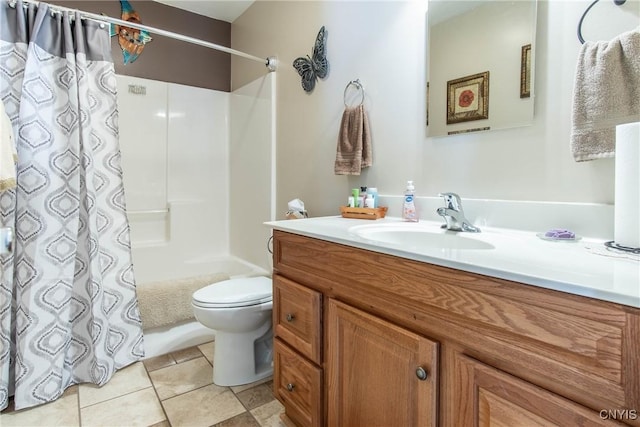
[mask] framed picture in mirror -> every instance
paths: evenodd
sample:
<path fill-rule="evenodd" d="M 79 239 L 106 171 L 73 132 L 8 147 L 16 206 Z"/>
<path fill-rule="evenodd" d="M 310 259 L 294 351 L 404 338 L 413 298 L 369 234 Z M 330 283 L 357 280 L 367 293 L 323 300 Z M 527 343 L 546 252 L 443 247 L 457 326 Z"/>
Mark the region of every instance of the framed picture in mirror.
<path fill-rule="evenodd" d="M 530 97 L 531 68 L 531 43 L 526 45 L 522 46 L 521 53 L 521 68 L 520 91 L 520 98 L 526 98 Z"/>
<path fill-rule="evenodd" d="M 480 73 L 448 81 L 447 84 L 447 124 L 450 124 L 475 120 L 488 119 L 489 93 L 489 71 Z"/>

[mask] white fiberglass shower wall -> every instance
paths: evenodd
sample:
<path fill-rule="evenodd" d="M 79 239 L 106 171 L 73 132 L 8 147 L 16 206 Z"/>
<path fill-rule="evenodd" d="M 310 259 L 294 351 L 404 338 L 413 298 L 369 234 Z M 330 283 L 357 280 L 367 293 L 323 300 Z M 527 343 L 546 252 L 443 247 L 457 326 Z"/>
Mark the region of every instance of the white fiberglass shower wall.
<path fill-rule="evenodd" d="M 269 271 L 272 267 L 270 254 L 267 247 L 271 230 L 262 223 L 275 219 L 275 103 L 273 96 L 275 92 L 275 73 L 270 73 L 234 91 L 231 96 L 230 135 L 230 251 L 233 255 Z"/>
<path fill-rule="evenodd" d="M 270 267 L 266 246 L 269 230 L 261 224 L 273 218 L 273 111 L 271 97 L 274 76 L 270 74 L 232 94 L 218 91 L 118 75 L 118 93 L 120 137 L 127 207 L 131 228 L 134 267 L 137 283 L 175 279 L 222 271 L 232 276 L 248 274 L 266 274 Z"/>

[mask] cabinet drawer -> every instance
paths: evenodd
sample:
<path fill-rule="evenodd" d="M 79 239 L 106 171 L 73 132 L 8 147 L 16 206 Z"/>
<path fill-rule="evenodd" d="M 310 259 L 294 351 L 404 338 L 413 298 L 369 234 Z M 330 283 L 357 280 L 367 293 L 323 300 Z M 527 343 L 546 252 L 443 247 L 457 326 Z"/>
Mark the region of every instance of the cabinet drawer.
<path fill-rule="evenodd" d="M 300 426 L 316 427 L 322 425 L 322 370 L 314 365 L 292 350 L 276 337 L 274 341 L 274 390 L 278 399 L 283 403 L 288 417 Z"/>
<path fill-rule="evenodd" d="M 321 364 L 321 306 L 322 296 L 319 292 L 306 288 L 278 275 L 274 275 L 273 321 L 275 336 L 280 338 L 303 355 L 317 364 Z"/>

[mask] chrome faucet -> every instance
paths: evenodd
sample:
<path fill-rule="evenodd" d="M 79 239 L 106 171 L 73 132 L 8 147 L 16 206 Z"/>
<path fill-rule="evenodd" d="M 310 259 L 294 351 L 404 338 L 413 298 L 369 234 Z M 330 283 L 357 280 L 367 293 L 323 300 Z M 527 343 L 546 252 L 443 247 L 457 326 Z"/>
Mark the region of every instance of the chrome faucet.
<path fill-rule="evenodd" d="M 446 223 L 441 226 L 445 229 L 455 231 L 478 232 L 482 231 L 477 227 L 473 226 L 466 218 L 463 210 L 460 196 L 454 193 L 441 193 L 438 195 L 444 198 L 445 206 L 437 209 L 437 214 L 441 216 L 445 219 Z"/>

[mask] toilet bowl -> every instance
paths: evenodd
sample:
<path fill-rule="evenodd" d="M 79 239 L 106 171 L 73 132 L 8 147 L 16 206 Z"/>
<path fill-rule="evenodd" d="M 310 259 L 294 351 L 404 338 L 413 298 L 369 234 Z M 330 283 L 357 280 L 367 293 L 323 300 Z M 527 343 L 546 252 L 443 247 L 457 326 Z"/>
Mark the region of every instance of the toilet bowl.
<path fill-rule="evenodd" d="M 213 361 L 213 383 L 222 386 L 233 386 L 254 382 L 272 375 L 273 370 L 272 359 L 273 340 L 272 321 L 272 279 L 263 276 L 257 277 L 232 279 L 212 284 L 193 292 L 192 305 L 195 318 L 203 325 L 216 331 Z"/>

